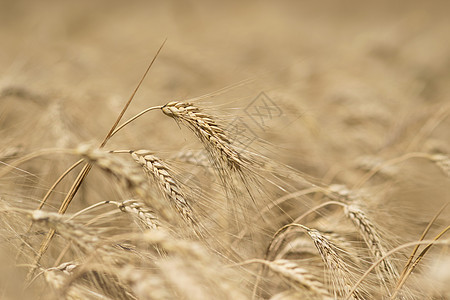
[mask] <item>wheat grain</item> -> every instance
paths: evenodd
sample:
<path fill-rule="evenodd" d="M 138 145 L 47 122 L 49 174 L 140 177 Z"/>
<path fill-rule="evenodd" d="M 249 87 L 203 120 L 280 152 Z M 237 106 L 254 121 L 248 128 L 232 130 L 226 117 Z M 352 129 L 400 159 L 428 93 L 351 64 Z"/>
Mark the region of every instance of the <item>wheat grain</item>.
<path fill-rule="evenodd" d="M 359 72 L 361 63 L 341 71 L 340 62 L 331 68 L 317 63 L 292 66 L 270 78 L 262 77 L 265 90 L 277 86 L 287 90 L 281 94 L 273 90 L 246 103 L 246 94 L 226 95 L 226 104 L 214 93 L 194 99 L 149 107 L 119 125 L 131 102 L 132 96 L 101 144 L 101 149 L 118 132 L 124 133 L 109 148 L 141 149 L 156 144 L 158 148 L 171 151 L 186 140 L 158 121 L 163 117 L 184 127 L 199 141 L 201 151 L 181 151 L 172 159 L 190 164 L 183 174 L 171 168 L 171 164 L 146 150 L 129 151 L 122 156 L 91 148 L 65 149 L 77 143 L 77 139 L 97 131 L 109 117 L 108 110 L 116 108 L 116 99 L 92 101 L 84 85 L 77 89 L 79 102 L 75 103 L 60 77 L 52 87 L 41 84 L 50 80 L 25 81 L 29 76 L 6 76 L 4 82 L 12 80 L 13 85 L 0 89 L 0 133 L 0 237 L 0 299 L 31 299 L 37 296 L 47 299 L 176 299 L 197 300 L 246 299 L 253 285 L 263 299 L 279 300 L 344 298 L 393 299 L 399 291 L 402 299 L 449 298 L 448 279 L 448 247 L 428 260 L 410 258 L 404 273 L 414 270 L 407 287 L 402 287 L 407 277 L 398 279 L 397 268 L 407 248 L 391 249 L 390 240 L 413 240 L 418 227 L 424 225 L 429 211 L 436 202 L 447 201 L 446 179 L 440 173 L 450 176 L 450 163 L 448 151 L 449 107 L 444 100 L 450 90 L 443 85 L 447 47 L 440 48 L 431 67 L 423 59 L 422 44 L 439 46 L 428 33 L 413 36 L 412 51 L 396 51 L 398 42 L 414 22 L 402 22 L 401 28 L 380 41 L 376 32 L 370 32 L 352 53 L 364 53 L 364 66 L 376 61 L 375 73 Z M 213 75 L 204 83 L 204 74 L 214 75 L 213 69 L 220 70 L 219 80 L 227 80 L 230 70 L 219 65 L 203 67 L 197 68 L 201 76 L 188 83 L 193 92 L 201 82 L 211 87 L 220 84 Z M 237 123 L 227 123 L 225 119 L 244 120 L 252 128 L 257 128 L 257 142 L 242 150 Z M 213 96 L 215 107 L 245 106 L 234 116 L 211 113 L 197 101 Z M 389 76 L 373 85 L 369 80 L 376 78 L 386 66 L 401 72 L 394 88 L 382 85 L 393 82 Z M 81 155 L 83 159 L 73 165 L 51 185 L 60 167 L 68 161 L 67 154 Z M 42 270 L 23 291 L 23 269 L 31 265 Z M 241 266 L 250 260 L 259 262 L 266 272 L 261 275 L 261 284 L 255 284 L 254 270 Z M 255 48 L 238 52 L 246 54 L 235 61 L 248 63 L 248 53 L 266 61 L 264 49 L 255 44 Z M 375 222 L 381 217 L 381 210 L 389 212 L 390 232 Z M 448 220 L 448 210 L 428 224 L 436 229 Z M 57 210 L 62 215 L 27 210 L 39 202 L 48 210 Z M 282 12 L 272 4 L 262 6 L 261 20 L 266 20 L 270 9 Z M 92 54 L 73 65 L 96 66 Z M 448 32 L 429 26 L 421 26 L 438 38 Z M 173 85 L 173 75 L 163 73 L 163 81 L 163 90 Z M 72 64 L 62 64 L 57 74 L 72 74 Z M 307 111 L 317 113 L 316 125 L 304 120 Z M 208 235 L 191 238 L 198 227 L 208 229 Z M 88 163 L 75 180 L 73 172 L 85 159 Z M 172 52 L 169 59 L 177 71 L 179 53 Z M 368 190 L 382 191 L 386 197 L 364 194 L 363 185 Z M 31 155 L 25 152 L 48 146 L 65 148 L 39 151 Z M 199 26 L 181 11 L 183 24 Z M 426 151 L 433 142 L 440 143 L 429 152 L 409 152 L 414 149 Z M 26 232 L 29 219 L 39 224 Z M 359 169 L 353 162 L 362 154 L 373 154 L 359 159 Z M 270 240 L 270 234 L 285 223 L 281 230 Z M 365 102 L 375 98 L 379 100 L 368 108 Z M 53 230 L 40 242 L 48 226 Z M 342 14 L 326 18 L 337 22 Z M 136 119 L 143 125 L 127 126 Z M 270 241 L 264 262 L 260 259 Z M 292 85 L 294 77 L 305 83 Z M 160 116 L 146 114 L 161 109 Z M 403 164 L 408 159 L 421 159 L 417 162 Z M 64 215 L 70 206 L 75 215 Z M 178 86 L 174 92 L 180 94 L 185 88 Z M 259 149 L 262 153 L 251 153 L 247 149 Z M 64 110 L 60 103 L 74 105 Z M 58 235 L 49 247 L 55 229 Z M 431 261 L 438 266 L 427 271 Z M 98 169 L 87 177 L 91 166 Z M 79 68 L 75 68 L 74 78 L 79 77 Z M 318 106 L 308 98 L 321 100 Z M 419 261 L 427 266 L 414 268 Z M 290 26 L 274 26 L 275 31 Z M 14 156 L 24 158 L 10 163 Z M 298 34 L 311 32 L 307 27 Z M 295 227 L 304 229 L 299 236 Z M 22 150 L 10 146 L 25 145 Z M 31 62 L 24 67 L 35 69 Z M 22 254 L 14 261 L 15 252 Z M 163 13 L 168 7 L 158 7 Z M 52 155 L 37 158 L 43 153 Z M 168 94 L 160 90 L 157 95 Z"/>

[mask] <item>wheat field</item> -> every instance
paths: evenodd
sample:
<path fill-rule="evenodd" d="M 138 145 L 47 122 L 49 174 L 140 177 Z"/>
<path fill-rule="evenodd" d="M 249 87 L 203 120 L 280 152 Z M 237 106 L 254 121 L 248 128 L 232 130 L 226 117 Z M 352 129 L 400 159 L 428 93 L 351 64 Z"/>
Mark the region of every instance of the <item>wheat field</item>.
<path fill-rule="evenodd" d="M 259 299 L 282 300 L 307 299 L 450 299 L 450 127 L 450 6 L 447 1 L 410 1 L 363 3 L 356 1 L 249 1 L 245 2 L 171 1 L 14 1 L 0 0 L 0 70 L 0 299 Z"/>

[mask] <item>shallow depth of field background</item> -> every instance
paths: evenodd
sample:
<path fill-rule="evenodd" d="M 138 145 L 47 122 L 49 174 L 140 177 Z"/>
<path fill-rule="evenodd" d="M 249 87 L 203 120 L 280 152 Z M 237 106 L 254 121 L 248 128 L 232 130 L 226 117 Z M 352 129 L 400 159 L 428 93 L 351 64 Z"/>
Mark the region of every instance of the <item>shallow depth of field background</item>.
<path fill-rule="evenodd" d="M 267 155 L 319 178 L 327 176 L 348 184 L 362 174 L 349 171 L 368 155 L 385 159 L 415 151 L 448 153 L 450 146 L 450 120 L 445 117 L 435 125 L 426 124 L 431 119 L 441 118 L 450 102 L 450 20 L 447 13 L 450 7 L 447 1 L 403 1 L 362 4 L 357 1 L 327 1 L 319 3 L 284 1 L 276 4 L 269 1 L 226 2 L 192 1 L 170 1 L 166 2 L 134 1 L 125 4 L 120 1 L 38 1 L 0 1 L 0 35 L 2 43 L 0 54 L 0 87 L 2 94 L 0 124 L 2 146 L 18 146 L 30 149 L 49 147 L 72 147 L 83 141 L 100 140 L 107 132 L 124 102 L 128 98 L 149 62 L 164 39 L 169 40 L 126 115 L 130 116 L 149 106 L 200 96 L 248 80 L 244 84 L 206 101 L 209 106 L 217 108 L 219 114 L 238 115 L 263 91 L 283 112 L 282 118 L 272 119 L 262 131 L 256 124 L 247 124 L 254 130 L 250 133 L 277 146 Z M 111 142 L 111 148 L 127 145 L 161 151 L 177 151 L 192 144 L 192 138 L 180 133 L 176 123 L 155 112 L 132 125 Z M 418 175 L 419 182 L 441 186 L 420 170 L 419 175 L 408 172 L 404 176 Z M 410 187 L 404 191 L 411 194 L 437 192 L 433 185 L 428 192 Z M 7 96 L 11 90 L 25 90 L 23 97 Z"/>
<path fill-rule="evenodd" d="M 167 38 L 166 44 L 126 115 L 131 116 L 147 107 L 204 95 L 232 85 L 240 84 L 202 102 L 229 121 L 237 118 L 250 127 L 245 136 L 253 136 L 265 141 L 248 145 L 269 158 L 291 166 L 325 183 L 340 183 L 352 187 L 375 162 L 389 159 L 411 152 L 450 153 L 450 1 L 378 1 L 374 3 L 355 1 L 213 1 L 0 1 L 0 149 L 17 148 L 16 158 L 35 150 L 49 147 L 70 148 L 84 142 L 99 141 L 104 137 L 159 46 Z M 397 166 L 389 185 L 382 185 L 383 201 L 377 221 L 389 229 L 393 240 L 410 241 L 418 238 L 423 229 L 442 204 L 450 200 L 449 181 L 433 164 L 419 159 Z M 166 158 L 183 149 L 200 149 L 191 134 L 160 113 L 150 113 L 130 126 L 111 140 L 110 149 L 153 149 Z M 266 119 L 263 129 L 244 112 L 261 92 L 265 93 L 281 112 L 281 116 Z M 53 175 L 49 166 L 28 170 L 38 175 L 51 174 L 39 188 L 15 192 L 39 199 L 68 164 L 62 164 Z M 74 204 L 75 211 L 87 205 Z M 448 217 L 448 208 L 442 219 Z"/>

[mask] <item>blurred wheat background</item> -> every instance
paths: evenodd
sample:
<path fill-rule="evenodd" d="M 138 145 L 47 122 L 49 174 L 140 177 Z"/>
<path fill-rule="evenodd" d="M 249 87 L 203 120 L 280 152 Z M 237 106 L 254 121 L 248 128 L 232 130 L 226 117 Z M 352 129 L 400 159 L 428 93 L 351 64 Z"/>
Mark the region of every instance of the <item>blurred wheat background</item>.
<path fill-rule="evenodd" d="M 450 299 L 450 261 L 448 241 L 450 186 L 450 5 L 448 1 L 320 1 L 160 1 L 0 1 L 0 237 L 0 299 L 322 299 L 351 297 L 357 299 Z M 168 40 L 125 114 L 123 121 L 147 108 L 175 101 L 194 103 L 168 105 L 161 111 L 151 111 L 119 131 L 101 152 L 94 149 L 106 135 L 164 39 Z M 361 284 L 357 283 L 371 265 L 396 246 L 418 241 L 429 223 L 443 207 L 424 239 L 428 241 L 444 233 L 401 285 L 402 272 L 415 245 L 401 249 L 373 269 Z M 40 213 L 35 210 L 59 176 L 81 157 L 94 165 L 63 217 L 51 214 L 56 213 L 81 168 L 77 167 L 54 189 Z M 274 238 L 277 230 L 292 222 L 304 227 L 291 227 L 281 241 Z M 57 230 L 48 250 L 41 248 L 49 229 Z M 111 201 L 71 218 L 73 214 L 102 201 Z M 125 150 L 146 149 L 131 156 Z M 185 115 L 184 107 L 191 107 L 192 115 Z M 121 213 L 137 214 L 137 221 Z M 139 202 L 122 202 L 132 198 Z"/>

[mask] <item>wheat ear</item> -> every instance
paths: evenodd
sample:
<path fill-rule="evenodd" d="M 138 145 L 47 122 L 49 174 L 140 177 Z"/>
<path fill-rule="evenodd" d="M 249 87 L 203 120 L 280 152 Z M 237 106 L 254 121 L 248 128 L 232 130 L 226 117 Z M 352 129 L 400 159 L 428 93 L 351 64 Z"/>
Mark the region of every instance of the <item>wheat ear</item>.
<path fill-rule="evenodd" d="M 269 261 L 261 260 L 261 262 L 268 266 L 272 271 L 280 275 L 289 280 L 299 284 L 304 288 L 320 296 L 325 300 L 333 299 L 332 298 L 328 291 L 320 281 L 308 271 L 300 267 L 294 262 L 289 260 L 282 259 L 278 259 L 273 261 Z"/>
<path fill-rule="evenodd" d="M 148 195 L 148 184 L 146 178 L 140 169 L 132 168 L 116 158 L 107 152 L 83 145 L 76 149 L 77 153 L 86 159 L 112 175 L 117 179 L 124 190 L 131 190 L 140 197 L 145 199 Z"/>
<path fill-rule="evenodd" d="M 207 114 L 193 104 L 186 102 L 179 102 L 176 101 L 168 103 L 162 107 L 163 113 L 171 117 L 185 125 L 193 131 L 204 145 L 216 165 L 221 166 L 225 163 L 231 170 L 239 170 L 245 165 L 245 160 L 232 144 L 232 141 L 227 136 L 223 128 L 216 122 L 214 117 Z"/>
<path fill-rule="evenodd" d="M 318 230 L 309 228 L 301 224 L 293 223 L 286 225 L 279 229 L 274 236 L 273 239 L 282 232 L 292 227 L 297 227 L 302 229 L 306 232 L 313 242 L 317 250 L 331 277 L 331 280 L 333 284 L 334 294 L 335 297 L 340 297 L 346 295 L 351 289 L 353 285 L 352 278 L 353 277 L 348 265 L 339 254 L 340 249 L 331 241 Z M 351 292 L 354 299 L 364 299 L 363 292 L 360 290 L 355 290 Z M 266 256 L 268 256 L 272 246 L 269 246 Z"/>
<path fill-rule="evenodd" d="M 121 211 L 134 215 L 144 224 L 146 228 L 151 229 L 157 229 L 161 226 L 156 216 L 153 211 L 144 204 L 139 201 L 134 199 L 126 200 L 116 204 Z"/>
<path fill-rule="evenodd" d="M 336 197 L 341 202 L 344 209 L 344 213 L 352 222 L 358 230 L 374 259 L 376 260 L 384 256 L 387 252 L 383 242 L 383 240 L 376 227 L 362 209 L 355 203 L 362 202 L 361 196 L 346 187 L 342 185 L 333 185 L 329 187 L 330 194 L 327 195 L 331 198 Z M 390 294 L 390 285 L 397 280 L 398 276 L 399 276 L 398 271 L 389 258 L 386 258 L 376 269 L 379 278 L 382 282 L 388 294 Z"/>
<path fill-rule="evenodd" d="M 59 266 L 46 269 L 43 274 L 45 279 L 54 289 L 58 290 L 62 288 L 66 283 L 67 277 L 71 275 L 74 270 L 78 267 L 78 264 L 76 264 L 72 262 L 67 262 L 59 265 Z"/>
<path fill-rule="evenodd" d="M 47 212 L 40 210 L 29 211 L 29 215 L 32 221 L 39 224 L 43 224 L 59 232 L 60 235 L 66 239 L 72 241 L 87 251 L 92 251 L 96 249 L 96 245 L 102 240 L 97 233 L 93 232 L 87 228 L 79 225 L 71 220 L 67 217 L 63 215 L 55 213 Z"/>
<path fill-rule="evenodd" d="M 150 209 L 154 209 L 163 216 L 171 220 L 172 216 L 166 208 L 166 203 L 160 202 L 158 197 L 154 198 L 150 197 L 148 180 L 140 167 L 135 168 L 126 164 L 112 155 L 108 152 L 96 149 L 86 146 L 82 146 L 77 149 L 77 153 L 81 155 L 85 158 L 116 178 L 124 190 L 126 191 L 130 190 L 146 203 L 148 203 Z"/>
<path fill-rule="evenodd" d="M 165 197 L 169 200 L 170 204 L 174 206 L 178 213 L 182 216 L 184 220 L 192 224 L 196 224 L 197 223 L 191 206 L 178 183 L 167 166 L 165 165 L 163 161 L 154 155 L 148 150 L 138 150 L 129 152 L 134 160 L 142 166 L 146 174 L 153 178 L 161 189 Z"/>
<path fill-rule="evenodd" d="M 177 153 L 176 153 L 169 158 L 172 160 L 182 162 L 206 168 L 211 167 L 211 164 L 206 153 L 204 149 L 203 150 L 199 150 L 195 151 L 191 150 L 183 150 Z"/>
<path fill-rule="evenodd" d="M 355 205 L 347 205 L 343 208 L 346 215 L 355 225 L 358 229 L 373 257 L 377 260 L 384 256 L 387 252 L 383 245 L 382 240 L 375 226 L 361 209 L 360 209 Z M 380 279 L 382 280 L 385 285 L 386 290 L 387 290 L 389 294 L 389 288 L 386 284 L 386 279 L 390 285 L 397 279 L 399 275 L 397 270 L 390 260 L 386 258 L 387 259 L 383 260 L 378 269 Z"/>
<path fill-rule="evenodd" d="M 351 273 L 346 263 L 340 256 L 338 252 L 338 249 L 335 245 L 316 229 L 309 229 L 309 227 L 306 231 L 314 243 L 323 261 L 330 273 L 332 281 L 335 286 L 335 294 L 341 297 L 345 295 L 350 291 L 353 284 L 350 279 Z M 365 299 L 361 291 L 356 290 L 352 293 L 353 299 Z"/>

